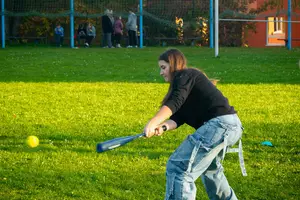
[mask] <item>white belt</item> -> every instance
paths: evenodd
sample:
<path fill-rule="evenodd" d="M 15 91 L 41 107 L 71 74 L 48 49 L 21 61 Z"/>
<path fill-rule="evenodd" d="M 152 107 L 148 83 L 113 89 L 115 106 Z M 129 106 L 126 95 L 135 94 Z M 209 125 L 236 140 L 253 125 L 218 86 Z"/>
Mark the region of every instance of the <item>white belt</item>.
<path fill-rule="evenodd" d="M 223 146 L 224 144 L 223 153 L 222 159 L 224 160 L 226 152 L 227 153 L 238 153 L 240 165 L 241 171 L 243 175 L 243 176 L 247 176 L 247 173 L 246 172 L 244 160 L 242 146 L 242 142 L 240 138 L 239 143 L 239 144 L 238 148 L 233 148 L 227 147 L 227 136 L 226 134 L 224 139 Z"/>
<path fill-rule="evenodd" d="M 237 152 L 239 156 L 239 159 L 241 171 L 243 176 L 247 176 L 243 155 L 242 145 L 241 138 L 239 141 L 239 147 L 237 148 L 233 148 L 227 147 L 227 137 L 225 134 L 224 142 L 223 142 L 211 150 L 208 154 L 204 159 L 206 158 L 207 159 L 213 157 L 213 158 L 217 156 L 220 152 L 222 149 L 223 151 L 222 161 L 223 160 L 224 160 L 225 155 L 228 151 L 228 153 L 233 153 Z"/>

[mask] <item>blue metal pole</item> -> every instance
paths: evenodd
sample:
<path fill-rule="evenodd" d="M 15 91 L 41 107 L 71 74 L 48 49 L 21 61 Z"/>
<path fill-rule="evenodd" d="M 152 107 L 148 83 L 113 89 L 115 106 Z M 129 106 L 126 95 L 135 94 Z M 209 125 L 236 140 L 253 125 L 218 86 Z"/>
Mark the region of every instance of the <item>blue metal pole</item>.
<path fill-rule="evenodd" d="M 219 0 L 215 0 L 214 4 L 215 10 L 214 8 L 215 12 L 214 14 L 215 28 L 215 34 L 214 32 L 215 38 L 215 57 L 218 57 L 219 55 Z"/>
<path fill-rule="evenodd" d="M 143 48 L 143 0 L 140 0 L 139 6 L 140 8 L 140 27 L 139 25 L 140 33 L 140 48 Z"/>
<path fill-rule="evenodd" d="M 214 19 L 213 15 L 214 17 L 213 8 L 213 0 L 210 0 L 210 12 L 209 17 L 210 37 L 210 48 L 213 48 L 214 46 Z"/>
<path fill-rule="evenodd" d="M 2 34 L 2 38 L 1 36 L 2 42 L 2 48 L 5 48 L 5 15 L 4 10 L 5 12 L 4 5 L 5 7 L 4 1 L 6 0 L 1 0 L 1 9 L 2 7 L 1 12 L 1 20 Z"/>
<path fill-rule="evenodd" d="M 292 4 L 291 0 L 288 0 L 288 42 L 287 46 L 290 51 L 292 47 L 292 23 L 291 16 Z"/>
<path fill-rule="evenodd" d="M 74 0 L 70 0 L 70 47 L 73 48 L 74 48 Z"/>

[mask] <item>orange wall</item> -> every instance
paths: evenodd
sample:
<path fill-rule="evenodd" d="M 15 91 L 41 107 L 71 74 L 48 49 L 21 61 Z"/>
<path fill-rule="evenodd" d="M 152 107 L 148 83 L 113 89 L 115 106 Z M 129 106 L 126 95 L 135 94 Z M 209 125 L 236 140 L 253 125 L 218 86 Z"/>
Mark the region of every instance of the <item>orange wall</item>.
<path fill-rule="evenodd" d="M 251 47 L 265 47 L 266 45 L 267 31 L 266 22 L 257 22 L 256 25 L 256 33 L 252 32 L 248 32 L 248 37 L 245 39 L 248 41 L 248 45 Z M 292 38 L 300 38 L 300 23 L 292 23 Z M 266 16 L 270 16 L 275 15 L 276 11 L 277 10 L 270 10 L 260 14 L 264 16 L 256 19 L 265 20 L 266 20 Z M 262 5 L 265 0 L 257 0 L 257 4 L 251 4 L 250 7 L 255 9 L 255 6 L 260 7 L 258 6 Z M 292 47 L 300 47 L 300 41 L 292 41 Z M 289 23 L 285 22 L 286 38 L 288 37 L 288 24 Z M 284 0 L 284 6 L 283 10 L 287 10 L 288 6 L 288 2 Z M 292 16 L 292 21 L 300 21 L 300 17 Z M 300 14 L 300 9 L 296 9 L 298 10 L 293 10 L 293 12 Z M 283 18 L 284 16 L 284 20 L 287 20 L 287 15 L 282 15 Z M 282 43 L 285 41 L 281 41 Z"/>
<path fill-rule="evenodd" d="M 248 46 L 251 47 L 265 47 L 266 45 L 266 23 L 264 22 L 258 22 L 256 25 L 256 33 L 252 32 L 249 32 L 247 37 L 246 40 L 247 42 L 248 40 Z"/>
<path fill-rule="evenodd" d="M 300 39 L 300 23 L 292 23 L 292 38 L 296 38 Z M 300 47 L 300 41 L 292 41 L 292 47 Z M 294 16 L 293 18 L 292 16 L 292 21 L 300 21 L 300 17 L 298 17 Z M 300 10 L 299 8 L 296 12 L 300 14 Z"/>

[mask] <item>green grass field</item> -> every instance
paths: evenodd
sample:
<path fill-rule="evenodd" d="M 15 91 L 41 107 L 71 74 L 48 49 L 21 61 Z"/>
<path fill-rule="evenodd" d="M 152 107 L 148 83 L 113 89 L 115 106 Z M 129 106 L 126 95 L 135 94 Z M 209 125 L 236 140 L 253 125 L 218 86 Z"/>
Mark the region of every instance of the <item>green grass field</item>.
<path fill-rule="evenodd" d="M 157 110 L 168 86 L 159 75 L 157 56 L 166 49 L 160 48 L 130 49 L 106 49 L 94 48 L 86 49 L 14 47 L 0 50 L 0 199 L 81 199 L 120 200 L 158 200 L 163 199 L 165 187 L 165 167 L 168 157 L 192 130 L 188 125 L 171 132 L 167 132 L 164 136 L 147 139 L 142 138 L 117 149 L 100 154 L 95 151 L 96 143 L 112 138 L 140 133 L 147 122 Z M 269 200 L 278 199 L 282 200 L 299 199 L 300 166 L 300 67 L 298 63 L 300 59 L 300 49 L 287 50 L 283 48 L 253 49 L 249 48 L 220 48 L 220 58 L 214 58 L 214 50 L 206 48 L 180 48 L 186 55 L 189 65 L 204 70 L 209 77 L 220 79 L 218 87 L 228 98 L 239 114 L 244 126 L 243 144 L 246 168 L 248 173 L 248 177 L 243 177 L 240 171 L 237 154 L 227 154 L 224 162 L 225 174 L 240 200 Z M 31 149 L 24 143 L 29 135 L 36 135 L 40 140 L 40 146 Z M 197 199 L 208 199 L 200 179 L 197 182 Z M 275 147 L 262 146 L 261 141 L 271 141 Z"/>

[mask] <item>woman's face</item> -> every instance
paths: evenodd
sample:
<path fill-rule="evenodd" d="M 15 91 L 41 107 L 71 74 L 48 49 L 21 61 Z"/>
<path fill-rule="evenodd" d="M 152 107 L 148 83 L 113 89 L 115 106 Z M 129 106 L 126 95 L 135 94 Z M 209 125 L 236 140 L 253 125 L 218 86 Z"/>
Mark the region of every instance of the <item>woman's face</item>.
<path fill-rule="evenodd" d="M 163 60 L 160 60 L 158 63 L 158 64 L 160 68 L 160 74 L 164 79 L 166 82 L 170 82 L 171 80 L 170 68 L 170 64 L 167 62 Z"/>

